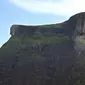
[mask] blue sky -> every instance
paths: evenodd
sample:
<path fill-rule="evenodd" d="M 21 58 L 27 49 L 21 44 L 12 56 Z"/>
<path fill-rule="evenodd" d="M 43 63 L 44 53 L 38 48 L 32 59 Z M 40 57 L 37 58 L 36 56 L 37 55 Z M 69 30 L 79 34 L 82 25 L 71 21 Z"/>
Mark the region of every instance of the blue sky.
<path fill-rule="evenodd" d="M 75 0 L 1 0 L 0 3 L 0 21 L 1 19 L 0 24 L 0 46 L 2 46 L 10 37 L 10 27 L 14 24 L 24 24 L 31 25 L 46 24 L 61 22 L 66 20 L 69 19 L 70 16 L 76 13 L 84 11 L 84 9 L 85 8 L 81 7 L 80 3 L 83 5 L 81 6 L 84 6 L 84 0 L 80 0 L 79 1 L 77 0 L 73 1 Z M 76 2 L 77 1 L 77 5 L 75 7 Z M 81 1 L 83 2 L 81 3 L 80 1 Z"/>

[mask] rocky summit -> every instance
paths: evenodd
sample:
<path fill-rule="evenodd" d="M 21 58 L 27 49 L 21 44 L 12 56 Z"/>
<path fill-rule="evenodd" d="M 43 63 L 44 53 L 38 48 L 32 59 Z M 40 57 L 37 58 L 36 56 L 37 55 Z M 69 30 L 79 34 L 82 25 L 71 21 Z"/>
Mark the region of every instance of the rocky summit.
<path fill-rule="evenodd" d="M 66 21 L 61 23 L 46 25 L 33 26 L 17 25 L 12 25 L 10 31 L 11 36 L 9 40 L 0 48 L 0 85 L 85 85 L 85 12 L 83 12 L 72 16 Z"/>

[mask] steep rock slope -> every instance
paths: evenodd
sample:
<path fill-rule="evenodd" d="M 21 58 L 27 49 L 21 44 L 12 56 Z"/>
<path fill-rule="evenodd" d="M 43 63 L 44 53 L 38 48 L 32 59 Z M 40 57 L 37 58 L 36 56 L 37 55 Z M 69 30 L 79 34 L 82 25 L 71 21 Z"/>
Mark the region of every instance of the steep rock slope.
<path fill-rule="evenodd" d="M 14 25 L 12 26 L 10 31 L 11 37 L 2 47 L 0 50 L 0 85 L 83 85 L 85 84 L 84 77 L 84 57 L 85 53 L 84 51 L 85 47 L 84 43 L 85 25 L 85 13 L 80 13 L 73 16 L 68 20 L 62 23 L 56 24 L 47 25 L 37 26 L 30 26 L 18 25 Z"/>

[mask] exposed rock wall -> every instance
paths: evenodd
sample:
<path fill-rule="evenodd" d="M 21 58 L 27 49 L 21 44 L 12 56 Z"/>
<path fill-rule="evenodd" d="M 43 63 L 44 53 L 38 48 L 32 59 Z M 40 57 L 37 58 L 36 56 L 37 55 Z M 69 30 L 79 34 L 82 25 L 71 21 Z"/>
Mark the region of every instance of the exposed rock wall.
<path fill-rule="evenodd" d="M 85 33 L 85 13 L 80 13 L 78 14 L 77 14 L 71 17 L 70 18 L 68 21 L 70 28 L 71 29 L 76 30 L 77 33 Z"/>
<path fill-rule="evenodd" d="M 41 26 L 31 26 L 17 25 L 12 25 L 10 32 L 11 35 L 19 36 L 28 35 L 32 35 L 37 33 L 41 33 L 42 35 L 50 33 L 54 35 L 60 34 L 65 35 L 69 35 L 69 33 L 66 27 L 65 28 L 66 25 L 61 26 L 63 27 L 56 27 L 56 23 L 55 26 L 50 28 L 49 27 L 45 27 L 44 24 L 41 28 Z M 48 26 L 47 24 L 46 26 Z"/>
<path fill-rule="evenodd" d="M 81 33 L 81 35 L 85 33 L 85 13 L 80 13 L 78 14 L 77 14 L 71 17 L 69 17 L 71 18 L 67 21 L 63 23 L 65 24 L 61 23 L 63 25 L 60 27 L 58 27 L 57 24 L 54 24 L 54 26 L 50 28 L 48 26 L 52 26 L 50 25 L 45 25 L 47 26 L 44 25 L 41 26 L 43 27 L 39 26 L 32 26 L 18 25 L 12 25 L 10 30 L 10 34 L 12 35 L 19 36 L 28 35 L 32 35 L 39 32 L 43 34 L 50 33 L 57 35 L 58 34 L 65 35 L 69 36 L 70 34 L 71 36 L 74 35 L 75 32 L 75 35 L 80 35 Z"/>

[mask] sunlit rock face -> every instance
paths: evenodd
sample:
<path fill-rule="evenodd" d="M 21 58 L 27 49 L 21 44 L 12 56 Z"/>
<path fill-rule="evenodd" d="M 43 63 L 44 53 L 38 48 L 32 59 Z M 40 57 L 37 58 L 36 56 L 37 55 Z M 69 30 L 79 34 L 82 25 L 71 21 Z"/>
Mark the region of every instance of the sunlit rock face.
<path fill-rule="evenodd" d="M 73 30 L 73 33 L 75 34 L 72 35 L 74 43 L 75 43 L 74 47 L 77 52 L 78 50 L 79 54 L 80 52 L 85 50 L 85 13 L 80 13 L 78 14 L 77 14 L 73 16 L 69 19 L 71 24 L 71 26 Z"/>
<path fill-rule="evenodd" d="M 76 36 L 75 39 L 75 47 L 76 51 L 77 49 L 81 50 L 85 50 L 85 35 L 80 36 L 82 35 L 78 36 Z"/>

